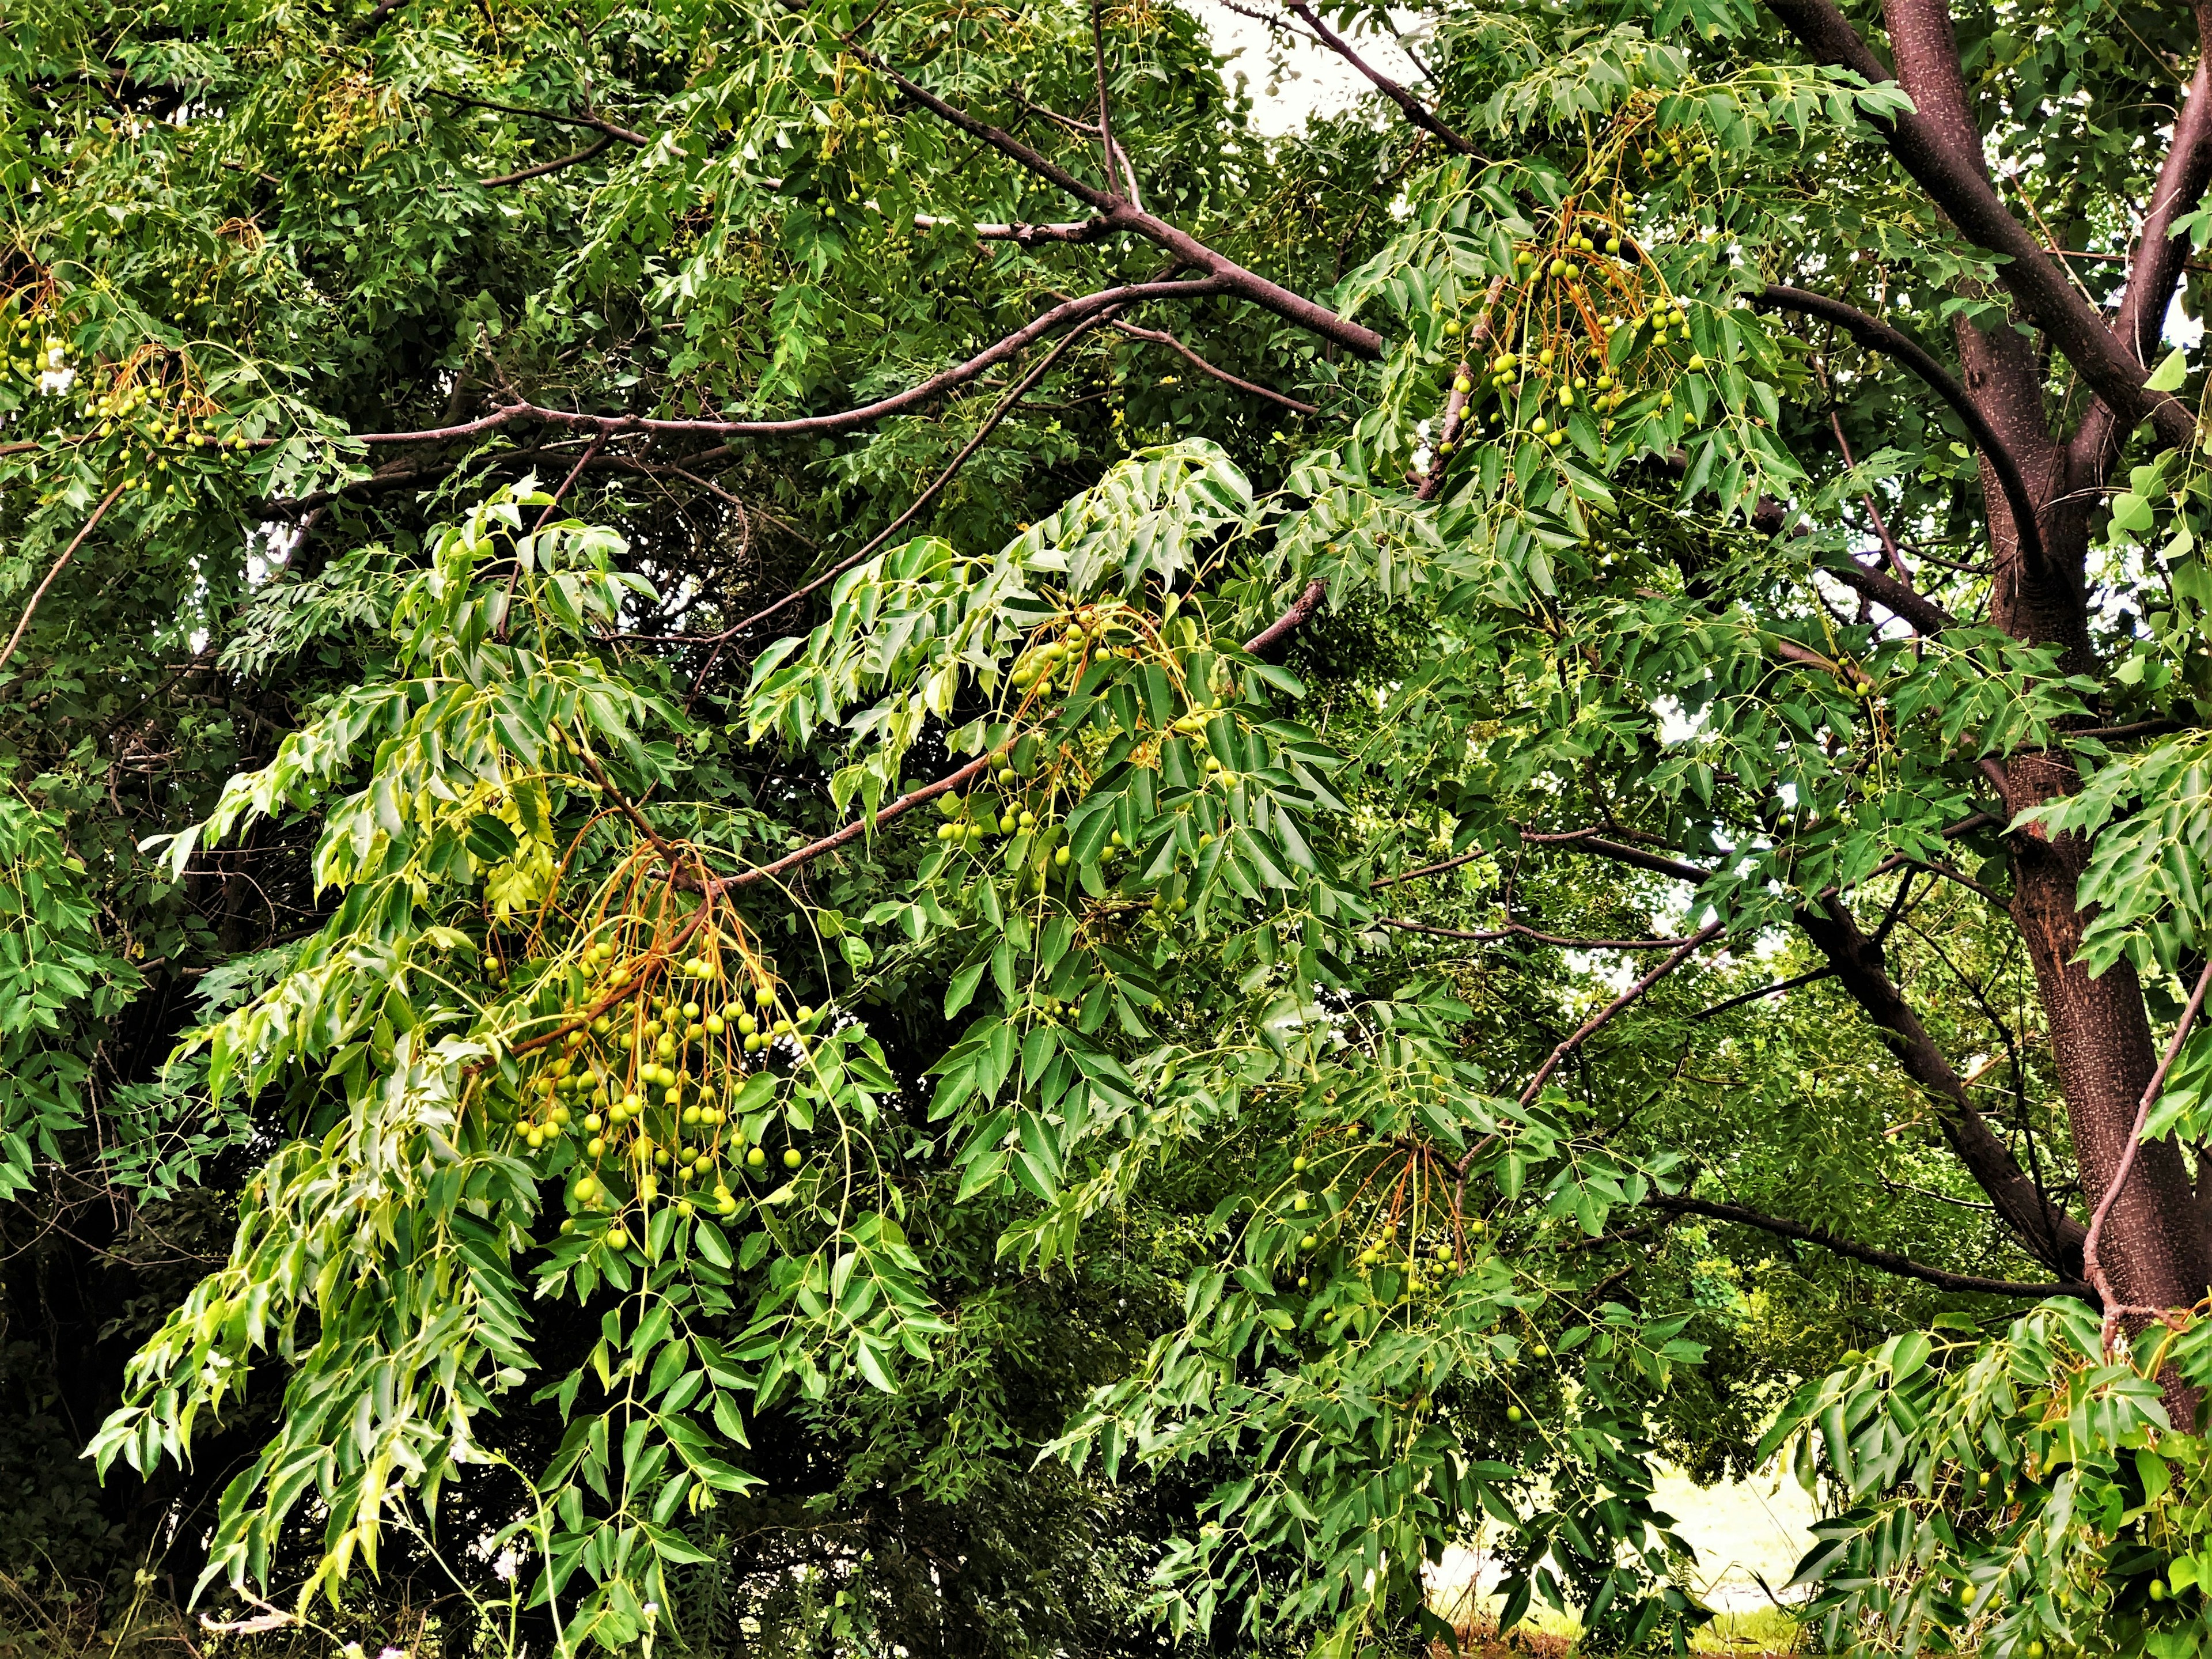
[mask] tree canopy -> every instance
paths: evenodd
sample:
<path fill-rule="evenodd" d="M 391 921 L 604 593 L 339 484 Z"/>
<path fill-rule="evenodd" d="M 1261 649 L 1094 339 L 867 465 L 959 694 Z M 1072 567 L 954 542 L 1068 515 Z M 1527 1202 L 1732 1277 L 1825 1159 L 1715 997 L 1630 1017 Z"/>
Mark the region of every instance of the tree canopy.
<path fill-rule="evenodd" d="M 354 1635 L 480 1651 L 1397 1651 L 1443 1634 L 1435 1565 L 1479 1539 L 1504 1565 L 1499 1622 L 1571 1607 L 1593 1647 L 1680 1647 L 1710 1613 L 1653 1479 L 1662 1460 L 1712 1479 L 1780 1459 L 1826 1503 L 1796 1592 L 1832 1647 L 2184 1654 L 2212 1639 L 2212 1469 L 2197 1416 L 2212 1369 L 2212 1040 L 2197 1030 L 2212 920 L 2212 487 L 2196 448 L 2212 143 L 2212 15 L 2135 5 L 1618 0 L 1264 6 L 1267 27 L 1343 57 L 1374 95 L 1275 139 L 1197 13 L 1145 0 L 593 0 L 557 10 L 433 0 L 32 0 L 0 37 L 0 1217 L 9 1332 L 0 1559 Z M 1416 85 L 1366 61 L 1376 34 L 1407 31 Z"/>

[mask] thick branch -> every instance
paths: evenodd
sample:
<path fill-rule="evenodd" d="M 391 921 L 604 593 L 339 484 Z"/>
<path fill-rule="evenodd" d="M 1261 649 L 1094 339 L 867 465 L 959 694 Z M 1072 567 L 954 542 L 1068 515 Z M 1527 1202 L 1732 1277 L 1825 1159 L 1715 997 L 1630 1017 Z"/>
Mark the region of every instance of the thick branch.
<path fill-rule="evenodd" d="M 1472 144 L 1444 123 L 1401 85 L 1378 71 L 1326 25 L 1304 0 L 1286 0 L 1287 9 L 1303 21 L 1324 46 L 1345 59 L 1397 106 L 1413 125 L 1439 139 L 1457 155 L 1480 157 Z"/>
<path fill-rule="evenodd" d="M 1966 390 L 1942 364 L 1910 337 L 1843 301 L 1819 294 L 1784 285 L 1768 285 L 1753 301 L 1759 307 L 1791 311 L 1825 320 L 1844 330 L 1866 349 L 1896 358 L 1946 400 L 1960 419 L 1996 474 L 2019 530 L 2021 548 L 2032 562 L 2041 564 L 2044 556 L 2033 493 L 2015 457 Z M 1910 614 L 1887 598 L 1870 594 L 1912 621 Z"/>
<path fill-rule="evenodd" d="M 2002 258 L 1996 276 L 2095 392 L 2118 411 L 2130 427 L 2149 419 L 2163 444 L 2179 447 L 2193 442 L 2196 421 L 2187 406 L 2169 394 L 2152 393 L 2143 386 L 2147 374 L 2039 244 L 2004 207 L 1975 157 L 1960 154 L 1932 120 L 1908 112 L 1875 125 L 1885 132 L 1891 152 L 1971 242 Z M 1871 84 L 1889 82 L 1893 76 L 1865 45 L 1832 0 L 1769 0 L 1775 12 L 1817 61 L 1851 69 Z"/>
<path fill-rule="evenodd" d="M 765 421 L 670 420 L 629 415 L 606 416 L 547 408 L 524 402 L 508 404 L 474 421 L 449 427 L 411 431 L 353 434 L 350 441 L 369 445 L 439 443 L 469 438 L 521 420 L 614 434 L 697 434 L 727 437 L 823 435 L 850 431 L 912 409 L 975 379 L 992 367 L 1017 356 L 1037 341 L 1085 319 L 1150 300 L 1200 297 L 1232 291 L 1225 280 L 1205 278 L 1130 285 L 1102 290 L 1064 302 L 969 359 L 905 390 L 866 405 L 824 415 Z"/>
<path fill-rule="evenodd" d="M 1078 222 L 1036 224 L 1023 222 L 985 222 L 965 226 L 980 241 L 1006 240 L 1026 246 L 1040 242 L 1086 244 L 1115 234 L 1115 227 L 1101 217 Z M 914 218 L 915 228 L 925 232 L 944 227 L 961 227 L 963 222 L 951 217 L 916 215 Z"/>
<path fill-rule="evenodd" d="M 482 186 L 487 188 L 503 187 L 559 171 L 590 161 L 609 149 L 616 141 L 613 136 L 607 135 L 584 149 L 561 158 L 522 169 L 510 173 L 481 180 Z"/>
<path fill-rule="evenodd" d="M 2174 134 L 2134 248 L 2131 266 L 2112 331 L 2141 365 L 2148 367 L 2162 331 L 2169 303 L 2186 267 L 2189 240 L 2174 234 L 2174 220 L 2194 207 L 2212 183 L 2212 43 L 2200 40 L 2199 60 L 2175 125 Z M 2101 400 L 2087 412 L 2070 446 L 2069 460 L 2075 475 L 2101 478 L 2114 456 L 2117 422 L 2110 404 Z M 2200 38 L 2205 14 L 2200 12 Z"/>
<path fill-rule="evenodd" d="M 2037 1259 L 2062 1273 L 2078 1273 L 2086 1229 L 2037 1189 L 1973 1103 L 1965 1085 L 1887 974 L 1882 951 L 1862 933 L 1848 909 L 1836 898 L 1797 911 L 1797 925 L 1826 960 L 1836 979 L 1875 1025 L 1904 1070 L 1931 1098 L 1948 1142 Z"/>
<path fill-rule="evenodd" d="M 1891 611 L 1923 635 L 1932 636 L 1956 625 L 1956 620 L 1945 609 L 1905 582 L 1884 572 L 1849 562 L 1842 565 L 1824 565 L 1820 568 L 1859 593 Z"/>
<path fill-rule="evenodd" d="M 2035 1298 L 2069 1296 L 2094 1301 L 2095 1294 L 2088 1285 L 2076 1281 L 2046 1284 L 2024 1283 L 1953 1273 L 1921 1263 L 1895 1253 L 1842 1239 L 1827 1230 L 1765 1214 L 1735 1205 L 1656 1194 L 1644 1200 L 1647 1206 L 1671 1213 L 1696 1215 L 1754 1228 L 1812 1244 L 1899 1276 L 1913 1279 L 1948 1291 Z"/>

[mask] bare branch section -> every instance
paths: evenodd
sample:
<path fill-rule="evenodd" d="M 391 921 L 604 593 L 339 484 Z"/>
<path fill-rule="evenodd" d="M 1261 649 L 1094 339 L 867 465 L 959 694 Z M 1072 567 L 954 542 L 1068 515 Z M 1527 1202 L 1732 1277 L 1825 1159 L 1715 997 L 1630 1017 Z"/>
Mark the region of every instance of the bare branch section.
<path fill-rule="evenodd" d="M 1819 294 L 1784 285 L 1768 285 L 1753 301 L 1761 307 L 1786 310 L 1819 319 L 1842 329 L 1866 349 L 1893 357 L 1938 393 L 1960 417 L 1998 477 L 2019 531 L 2021 550 L 2033 562 L 2042 564 L 2045 554 L 2037 524 L 2034 496 L 2016 458 L 1966 391 L 1944 367 L 1909 336 L 1843 301 Z M 1887 578 L 1877 578 L 1893 591 L 1929 608 L 1913 591 Z M 1921 628 L 1919 619 L 1880 592 L 1873 596 Z"/>
<path fill-rule="evenodd" d="M 964 228 L 981 241 L 1010 241 L 1026 247 L 1041 242 L 1079 245 L 1096 241 L 1115 233 L 1115 227 L 1101 217 L 1078 222 L 1034 223 L 1018 222 L 966 223 L 952 216 L 915 215 L 913 222 L 916 229 L 924 233 L 944 228 Z"/>
<path fill-rule="evenodd" d="M 1958 1273 L 1924 1264 L 1898 1254 L 1841 1238 L 1828 1230 L 1770 1215 L 1736 1205 L 1656 1194 L 1644 1200 L 1648 1206 L 1674 1214 L 1692 1214 L 1742 1225 L 1815 1245 L 1832 1253 L 1945 1290 L 2026 1298 L 2045 1298 L 2067 1295 L 2094 1302 L 2095 1291 L 2084 1282 L 2027 1283 Z"/>
<path fill-rule="evenodd" d="M 1875 125 L 1884 132 L 1892 154 L 1968 239 L 1989 252 L 2002 256 L 1996 276 L 2088 385 L 2130 427 L 2148 420 L 2168 447 L 2185 447 L 2193 441 L 2196 424 L 2192 410 L 2173 396 L 2148 391 L 2145 371 L 2033 236 L 2006 210 L 1975 157 L 1962 155 L 1932 120 L 1908 111 Z M 1816 61 L 1851 70 L 1873 85 L 1893 79 L 1832 0 L 1768 0 L 1775 12 Z"/>

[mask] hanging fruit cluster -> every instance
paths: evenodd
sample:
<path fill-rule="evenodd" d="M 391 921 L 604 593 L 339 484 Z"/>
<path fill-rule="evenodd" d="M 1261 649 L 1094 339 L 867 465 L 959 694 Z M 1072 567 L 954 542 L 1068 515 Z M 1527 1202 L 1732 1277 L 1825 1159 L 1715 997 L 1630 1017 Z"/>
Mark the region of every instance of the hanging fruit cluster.
<path fill-rule="evenodd" d="M 82 452 L 102 461 L 110 477 L 130 490 L 178 496 L 197 465 L 237 454 L 249 447 L 245 434 L 203 391 L 188 356 L 158 346 L 147 346 L 113 368 L 87 374 L 76 413 L 89 428 L 82 441 Z"/>
<path fill-rule="evenodd" d="M 358 71 L 332 79 L 318 87 L 297 115 L 287 135 L 288 147 L 304 163 L 326 173 L 361 167 L 397 147 L 397 137 L 390 125 L 390 99 L 367 73 Z"/>
<path fill-rule="evenodd" d="M 539 1020 L 556 1028 L 522 1055 L 518 1076 L 487 1075 L 479 1099 L 488 1121 L 526 1152 L 573 1171 L 564 1232 L 592 1227 L 617 1251 L 632 1243 L 632 1226 L 663 1201 L 687 1216 L 702 1208 L 727 1218 L 738 1212 L 741 1183 L 805 1168 L 805 1156 L 790 1133 L 810 1120 L 789 1098 L 804 1094 L 817 1037 L 837 1023 L 832 1012 L 798 1002 L 751 943 L 735 912 L 707 881 L 708 896 L 685 915 L 676 909 L 672 882 L 647 897 L 634 889 L 581 921 L 560 955 L 522 965 L 519 974 L 541 990 Z M 661 855 L 649 851 L 635 857 L 636 875 Z"/>

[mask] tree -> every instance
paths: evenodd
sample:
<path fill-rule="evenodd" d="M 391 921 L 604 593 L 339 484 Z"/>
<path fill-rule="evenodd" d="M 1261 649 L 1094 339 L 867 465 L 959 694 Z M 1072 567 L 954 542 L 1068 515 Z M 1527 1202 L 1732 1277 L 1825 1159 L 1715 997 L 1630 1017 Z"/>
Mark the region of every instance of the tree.
<path fill-rule="evenodd" d="M 18 619 L 8 641 L 5 1179 L 28 1274 L 8 1295 L 68 1338 L 11 1374 L 106 1417 L 26 1437 L 26 1468 L 74 1440 L 115 1484 L 69 1513 L 178 1573 L 370 1632 L 420 1576 L 448 1647 L 732 1643 L 1006 1651 L 1187 1638 L 1334 1648 L 1426 1640 L 1430 1563 L 1486 1528 L 1508 1559 L 1504 1621 L 1571 1600 L 1596 1642 L 1677 1642 L 1704 1617 L 1650 1474 L 1662 1452 L 1714 1472 L 1781 1452 L 1842 1500 L 1805 1574 L 1834 1642 L 2191 1649 L 2204 1504 L 2205 1092 L 2206 579 L 2189 360 L 2162 333 L 2211 228 L 2212 70 L 2185 19 L 2062 4 L 1958 17 L 1917 0 L 1857 20 L 1818 0 L 1431 8 L 1418 89 L 1360 58 L 1380 9 L 1292 4 L 1269 22 L 1348 58 L 1377 88 L 1373 107 L 1270 145 L 1191 16 L 1166 8 L 612 4 L 550 19 L 398 0 L 326 10 L 60 0 L 0 46 L 9 363 L 0 455 Z"/>

